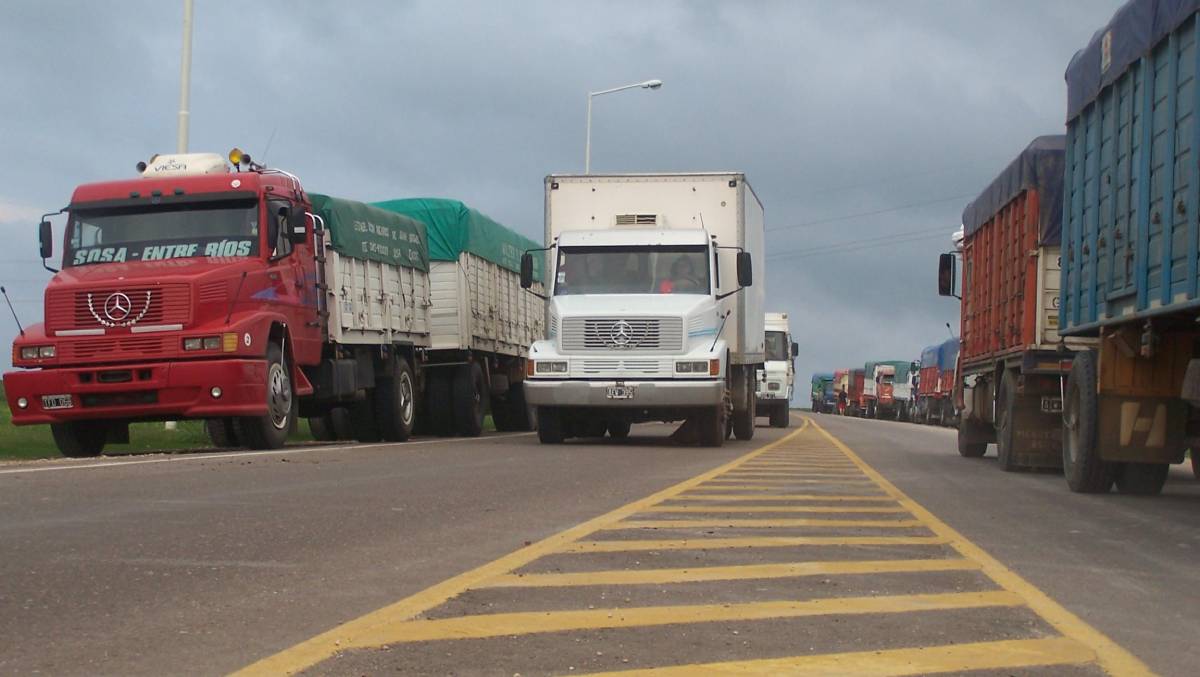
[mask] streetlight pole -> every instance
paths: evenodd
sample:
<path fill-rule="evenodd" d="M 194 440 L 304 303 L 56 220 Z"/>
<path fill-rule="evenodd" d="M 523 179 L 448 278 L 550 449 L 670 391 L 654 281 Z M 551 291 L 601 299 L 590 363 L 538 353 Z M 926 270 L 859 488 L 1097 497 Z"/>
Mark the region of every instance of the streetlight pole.
<path fill-rule="evenodd" d="M 661 88 L 664 83 L 660 80 L 655 79 L 646 81 L 588 93 L 587 102 L 586 130 L 585 149 L 585 174 L 590 174 L 590 146 L 592 111 L 592 100 L 596 96 L 637 88 L 651 89 L 652 90 Z"/>
<path fill-rule="evenodd" d="M 183 0 L 183 27 L 181 65 L 181 79 L 180 108 L 178 114 L 177 153 L 186 153 L 188 145 L 189 119 L 189 103 L 192 44 L 193 0 Z"/>

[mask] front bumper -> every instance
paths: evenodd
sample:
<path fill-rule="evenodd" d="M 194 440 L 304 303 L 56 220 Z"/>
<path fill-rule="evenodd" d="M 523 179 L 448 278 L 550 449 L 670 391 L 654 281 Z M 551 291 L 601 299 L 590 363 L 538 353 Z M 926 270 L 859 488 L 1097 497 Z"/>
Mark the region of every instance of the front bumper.
<path fill-rule="evenodd" d="M 724 380 L 635 381 L 631 380 L 571 380 L 527 379 L 524 383 L 524 392 L 527 403 L 540 406 L 635 408 L 715 406 L 722 403 L 724 392 Z M 627 399 L 608 399 L 608 389 L 615 386 L 633 387 L 634 396 Z"/>
<path fill-rule="evenodd" d="M 15 425 L 44 424 L 96 419 L 142 420 L 239 416 L 257 416 L 266 414 L 266 360 L 226 359 L 143 363 L 116 366 L 59 368 L 8 372 L 4 376 L 6 396 Z M 73 406 L 67 409 L 44 409 L 42 396 L 71 395 Z M 210 392 L 215 385 L 223 391 L 219 398 L 214 398 Z M 23 397 L 29 405 L 23 410 L 16 403 Z"/>

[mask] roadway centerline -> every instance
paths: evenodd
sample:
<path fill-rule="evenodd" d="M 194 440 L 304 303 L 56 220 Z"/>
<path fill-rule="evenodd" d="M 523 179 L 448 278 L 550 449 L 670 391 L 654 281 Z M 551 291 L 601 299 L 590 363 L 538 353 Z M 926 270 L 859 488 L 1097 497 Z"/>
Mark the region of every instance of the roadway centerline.
<path fill-rule="evenodd" d="M 760 528 L 812 527 L 877 527 L 900 528 L 924 526 L 920 520 L 830 519 L 781 518 L 777 519 L 742 519 L 732 518 L 728 519 L 641 520 L 631 520 L 618 522 L 602 527 L 602 530 L 647 529 L 682 529 L 699 527 Z"/>

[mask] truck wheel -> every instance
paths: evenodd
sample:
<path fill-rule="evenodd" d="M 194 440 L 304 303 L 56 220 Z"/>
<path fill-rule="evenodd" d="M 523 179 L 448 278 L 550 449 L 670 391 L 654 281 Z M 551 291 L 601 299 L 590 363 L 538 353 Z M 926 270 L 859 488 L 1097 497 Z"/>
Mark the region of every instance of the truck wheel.
<path fill-rule="evenodd" d="M 101 421 L 81 421 L 61 424 L 51 424 L 52 436 L 62 456 L 73 458 L 94 457 L 101 454 L 107 441 L 107 425 Z"/>
<path fill-rule="evenodd" d="M 310 431 L 314 440 L 325 442 L 335 441 L 337 439 L 336 434 L 333 429 L 333 424 L 329 412 L 320 416 L 310 417 L 307 419 Z"/>
<path fill-rule="evenodd" d="M 707 408 L 696 414 L 694 422 L 689 419 L 688 423 L 694 425 L 698 435 L 698 441 L 701 446 L 708 447 L 721 447 L 728 436 L 727 432 L 729 427 L 727 419 L 726 406 L 723 404 L 711 409 Z M 736 412 L 734 418 L 736 422 Z"/>
<path fill-rule="evenodd" d="M 769 422 L 772 427 L 780 428 L 784 428 L 788 427 L 789 421 L 789 414 L 788 407 L 786 402 L 781 402 L 773 405 L 769 415 Z"/>
<path fill-rule="evenodd" d="M 1083 351 L 1075 354 L 1067 384 L 1063 418 L 1063 465 L 1064 473 L 1071 491 L 1079 493 L 1107 493 L 1115 480 L 1116 465 L 1100 458 L 1096 442 L 1097 428 L 1096 357 L 1093 351 Z"/>
<path fill-rule="evenodd" d="M 510 394 L 502 398 L 496 398 L 491 400 L 491 413 L 493 425 L 497 432 L 509 432 L 514 430 L 514 424 L 511 419 L 511 409 Z"/>
<path fill-rule="evenodd" d="M 440 436 L 448 436 L 452 434 L 454 423 L 454 418 L 451 408 L 447 406 L 451 401 L 451 377 L 453 372 L 445 368 L 429 370 L 426 389 L 426 409 L 428 416 L 428 429 L 434 434 Z"/>
<path fill-rule="evenodd" d="M 513 431 L 533 431 L 536 427 L 536 412 L 526 401 L 523 383 L 517 383 L 510 386 L 508 394 L 508 403 L 509 409 L 508 414 Z"/>
<path fill-rule="evenodd" d="M 415 419 L 415 398 L 416 390 L 411 369 L 404 358 L 397 356 L 392 359 L 391 373 L 378 381 L 374 390 L 374 404 L 377 426 L 384 440 L 392 442 L 403 442 L 408 440 L 411 435 Z"/>
<path fill-rule="evenodd" d="M 233 418 L 219 418 L 205 419 L 204 424 L 205 431 L 214 447 L 223 448 L 234 447 L 238 446 L 237 438 Z"/>
<path fill-rule="evenodd" d="M 285 443 L 297 413 L 297 400 L 295 396 L 289 366 L 278 343 L 272 342 L 267 349 L 267 379 L 266 384 L 267 414 L 259 417 L 243 417 L 235 419 L 237 439 L 244 445 L 252 449 L 280 449 Z"/>
<path fill-rule="evenodd" d="M 481 367 L 475 362 L 456 367 L 451 388 L 454 425 L 456 431 L 461 435 L 469 437 L 477 437 L 482 433 L 485 414 L 488 402 L 488 392 Z"/>
<path fill-rule="evenodd" d="M 962 457 L 971 458 L 979 458 L 985 455 L 988 443 L 973 441 L 972 436 L 964 430 L 965 424 L 958 428 L 958 451 Z"/>
<path fill-rule="evenodd" d="M 749 393 L 746 409 L 742 412 L 734 411 L 733 422 L 733 431 L 738 440 L 749 441 L 754 437 L 757 399 L 752 389 L 747 392 Z"/>
<path fill-rule="evenodd" d="M 551 407 L 538 407 L 538 437 L 540 442 L 544 444 L 561 444 L 565 438 L 562 411 Z"/>
<path fill-rule="evenodd" d="M 627 439 L 631 430 L 631 423 L 627 420 L 610 420 L 607 424 L 607 429 L 609 436 L 615 439 Z"/>
<path fill-rule="evenodd" d="M 1004 472 L 1012 472 L 1019 469 L 1014 448 L 1015 436 L 1013 421 L 1013 414 L 1016 404 L 1016 380 L 1012 371 L 1006 370 L 1002 376 L 996 414 L 996 431 L 997 455 L 1000 467 Z"/>
<path fill-rule="evenodd" d="M 1115 484 L 1120 493 L 1130 495 L 1155 495 L 1160 494 L 1168 476 L 1170 465 L 1162 463 L 1122 463 L 1115 474 Z"/>

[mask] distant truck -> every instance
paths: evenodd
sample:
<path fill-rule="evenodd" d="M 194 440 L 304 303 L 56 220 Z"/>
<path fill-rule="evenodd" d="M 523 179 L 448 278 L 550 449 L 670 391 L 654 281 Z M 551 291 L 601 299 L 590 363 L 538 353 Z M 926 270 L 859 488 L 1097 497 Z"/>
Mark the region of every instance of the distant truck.
<path fill-rule="evenodd" d="M 1159 494 L 1166 480 L 1170 464 L 1182 462 L 1189 446 L 1195 460 L 1200 434 L 1200 233 L 1196 167 L 1200 149 L 1196 123 L 1195 78 L 1196 4 L 1148 0 L 1124 5 L 1071 61 L 1066 73 L 1068 95 L 1063 236 L 1063 285 L 1060 332 L 1069 340 L 1088 340 L 1088 349 L 1075 355 L 1066 384 L 1061 456 L 1068 485 L 1075 492 L 1107 492 L 1114 484 L 1122 494 Z"/>
<path fill-rule="evenodd" d="M 1023 468 L 1059 468 L 1063 462 L 1061 427 L 1062 382 L 1079 350 L 1094 346 L 1094 341 L 1059 338 L 1060 245 L 1063 209 L 1064 136 L 1045 136 L 1034 139 L 964 211 L 963 267 L 961 281 L 961 344 L 955 389 L 955 404 L 960 413 L 958 428 L 958 452 L 965 457 L 984 456 L 989 442 L 996 442 L 1000 467 L 1007 471 Z M 957 260 L 954 254 L 942 254 L 939 263 L 939 294 L 952 296 Z"/>
<path fill-rule="evenodd" d="M 905 361 L 878 361 L 866 363 L 864 369 L 864 384 L 863 388 L 864 414 L 867 418 L 906 418 L 911 398 L 912 363 Z"/>
<path fill-rule="evenodd" d="M 865 375 L 865 369 L 850 369 L 847 380 L 848 386 L 848 404 L 844 415 L 862 417 L 866 416 Z"/>
<path fill-rule="evenodd" d="M 310 417 L 319 436 L 402 441 L 421 423 L 420 405 L 432 385 L 440 408 L 428 416 L 450 420 L 459 434 L 478 435 L 486 413 L 488 389 L 503 382 L 496 376 L 525 373 L 524 350 L 480 350 L 478 343 L 450 351 L 433 350 L 428 230 L 420 221 L 370 205 L 307 192 L 295 175 L 258 165 L 236 148 L 226 160 L 213 153 L 160 155 L 139 166 L 140 177 L 78 186 L 67 207 L 62 262 L 45 291 L 45 322 L 24 328 L 13 345 L 15 370 L 3 379 L 15 425 L 48 424 L 61 453 L 68 456 L 98 456 L 108 444 L 128 441 L 129 422 L 171 419 L 203 419 L 215 444 L 265 448 L 281 447 L 299 416 Z M 495 306 L 495 313 L 516 323 L 508 330 L 519 337 L 540 334 L 543 318 L 536 312 L 517 317 L 524 301 L 515 292 Z M 517 253 L 501 263 L 510 289 L 517 289 L 519 250 L 532 244 L 507 231 L 503 237 Z M 45 217 L 38 229 L 43 262 L 54 255 L 53 224 Z"/>
<path fill-rule="evenodd" d="M 822 372 L 813 374 L 811 378 L 811 410 L 815 413 L 832 413 L 836 406 L 836 397 L 834 389 L 834 374 Z"/>
<path fill-rule="evenodd" d="M 757 379 L 757 415 L 769 417 L 770 424 L 774 427 L 788 427 L 790 402 L 794 392 L 795 369 L 794 360 L 798 351 L 798 345 L 793 341 L 790 332 L 787 313 L 769 313 L 765 313 L 765 360 L 764 367 Z"/>
<path fill-rule="evenodd" d="M 753 438 L 757 403 L 756 376 L 765 364 L 764 289 L 754 282 L 753 266 L 764 263 L 764 209 L 742 173 L 697 173 L 689 174 L 552 175 L 545 178 L 545 255 L 551 282 L 547 306 L 547 338 L 533 342 L 525 390 L 527 401 L 538 407 L 539 439 L 547 444 L 578 436 L 628 436 L 630 424 L 645 421 L 685 421 L 681 435 L 709 446 L 722 446 L 728 432 L 745 441 Z M 523 283 L 532 283 L 533 265 L 544 254 L 530 251 L 523 259 Z"/>
<path fill-rule="evenodd" d="M 954 407 L 952 395 L 955 369 L 958 353 L 958 338 L 951 338 L 940 344 L 927 347 L 922 352 L 919 364 L 918 390 L 914 420 L 923 423 L 946 425 L 954 420 Z"/>
<path fill-rule="evenodd" d="M 845 407 L 848 403 L 850 373 L 850 369 L 839 369 L 834 371 L 834 385 L 836 408 L 836 413 L 845 415 Z"/>

